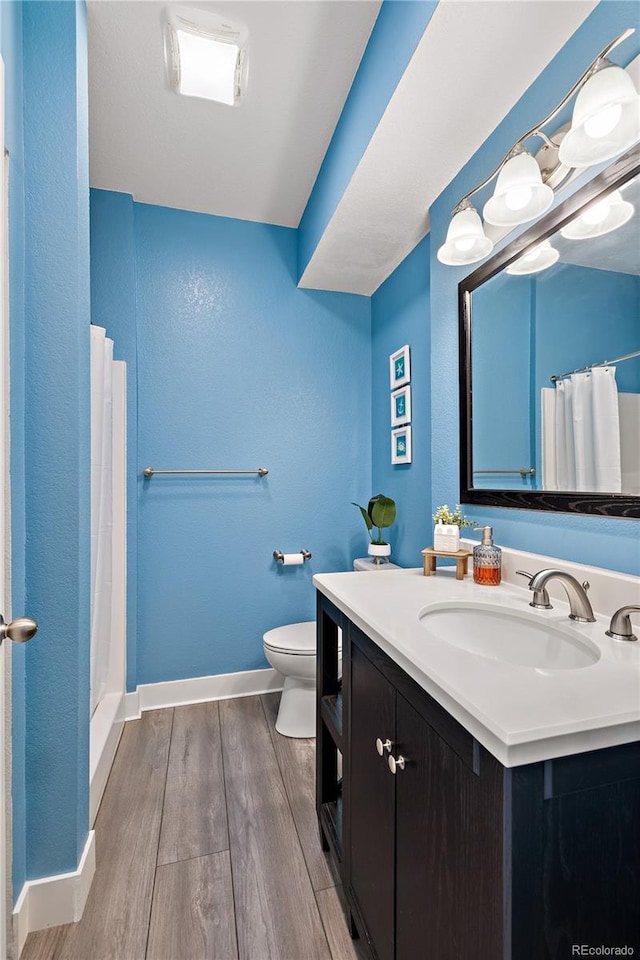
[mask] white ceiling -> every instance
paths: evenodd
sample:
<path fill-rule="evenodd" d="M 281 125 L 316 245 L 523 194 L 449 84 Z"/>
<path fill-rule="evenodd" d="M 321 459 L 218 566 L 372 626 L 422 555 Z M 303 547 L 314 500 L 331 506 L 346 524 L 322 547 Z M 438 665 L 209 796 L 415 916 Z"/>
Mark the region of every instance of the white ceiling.
<path fill-rule="evenodd" d="M 249 30 L 249 79 L 245 98 L 238 108 L 178 95 L 170 88 L 164 59 L 164 25 L 168 4 L 145 0 L 89 0 L 88 17 L 90 149 L 90 183 L 95 187 L 129 193 L 138 201 L 218 215 L 294 227 L 298 225 L 380 7 L 380 0 L 338 0 L 287 0 L 173 3 L 169 7 L 210 10 L 245 24 Z"/>
<path fill-rule="evenodd" d="M 250 73 L 246 99 L 238 109 L 176 95 L 169 87 L 164 62 L 163 27 L 166 4 L 148 0 L 89 0 L 90 176 L 92 186 L 130 193 L 139 201 L 236 218 L 297 227 L 380 7 L 378 0 L 248 0 L 173 4 L 209 9 L 245 23 L 250 31 Z M 428 208 L 596 5 L 596 0 L 441 0 L 302 278 L 301 286 L 371 294 L 428 231 Z"/>

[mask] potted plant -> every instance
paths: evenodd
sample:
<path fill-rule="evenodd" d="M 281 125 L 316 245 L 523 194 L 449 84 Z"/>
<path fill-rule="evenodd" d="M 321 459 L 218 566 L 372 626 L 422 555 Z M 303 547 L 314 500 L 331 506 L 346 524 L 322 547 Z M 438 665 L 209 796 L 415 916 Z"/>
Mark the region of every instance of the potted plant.
<path fill-rule="evenodd" d="M 358 507 L 361 512 L 370 536 L 370 542 L 368 548 L 369 555 L 378 558 L 388 557 L 391 552 L 390 544 L 382 536 L 382 530 L 388 528 L 394 523 L 396 516 L 396 503 L 390 498 L 380 494 L 371 498 L 366 509 L 355 502 L 352 504 Z M 375 527 L 377 533 L 375 537 L 373 532 Z"/>
<path fill-rule="evenodd" d="M 446 503 L 438 508 L 433 515 L 433 519 L 436 523 L 440 523 L 448 525 L 457 525 L 459 528 L 470 527 L 474 524 L 464 516 L 461 511 L 460 505 L 456 504 L 453 513 Z"/>
<path fill-rule="evenodd" d="M 472 526 L 472 522 L 466 519 L 460 510 L 460 505 L 456 504 L 453 512 L 449 509 L 448 504 L 438 507 L 432 518 L 436 523 L 434 530 L 433 549 L 440 553 L 457 553 L 460 548 L 460 532 L 461 528 Z"/>

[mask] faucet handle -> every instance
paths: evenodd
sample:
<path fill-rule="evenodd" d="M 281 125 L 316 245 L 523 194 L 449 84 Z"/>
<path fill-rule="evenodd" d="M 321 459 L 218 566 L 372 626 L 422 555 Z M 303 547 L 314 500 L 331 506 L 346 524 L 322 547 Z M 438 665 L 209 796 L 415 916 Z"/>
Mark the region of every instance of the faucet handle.
<path fill-rule="evenodd" d="M 519 575 L 526 577 L 530 583 L 534 576 L 535 575 L 527 571 L 521 570 L 516 570 L 516 574 Z"/>
<path fill-rule="evenodd" d="M 616 611 L 612 616 L 609 629 L 604 633 L 611 638 L 622 641 L 637 641 L 637 638 L 633 632 L 633 628 L 630 619 L 630 613 L 636 611 L 640 611 L 640 605 L 627 605 Z"/>
<path fill-rule="evenodd" d="M 527 578 L 529 582 L 529 589 L 534 589 L 534 596 L 529 605 L 538 609 L 553 609 L 547 591 L 545 587 L 539 588 L 532 588 L 531 583 L 537 575 L 523 570 L 517 570 L 516 573 Z"/>

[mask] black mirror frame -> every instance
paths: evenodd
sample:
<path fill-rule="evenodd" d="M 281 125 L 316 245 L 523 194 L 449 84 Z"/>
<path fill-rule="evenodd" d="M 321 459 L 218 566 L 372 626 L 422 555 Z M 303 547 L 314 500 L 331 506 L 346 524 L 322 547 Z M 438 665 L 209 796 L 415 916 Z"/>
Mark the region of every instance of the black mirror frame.
<path fill-rule="evenodd" d="M 539 510 L 613 517 L 640 518 L 640 497 L 621 494 L 492 489 L 473 488 L 472 432 L 473 416 L 471 386 L 471 329 L 472 325 L 471 296 L 476 288 L 504 269 L 530 248 L 551 236 L 597 198 L 615 190 L 640 173 L 640 150 L 635 147 L 586 184 L 462 281 L 458 288 L 459 326 L 460 476 L 460 502 L 465 503 L 510 508 Z"/>

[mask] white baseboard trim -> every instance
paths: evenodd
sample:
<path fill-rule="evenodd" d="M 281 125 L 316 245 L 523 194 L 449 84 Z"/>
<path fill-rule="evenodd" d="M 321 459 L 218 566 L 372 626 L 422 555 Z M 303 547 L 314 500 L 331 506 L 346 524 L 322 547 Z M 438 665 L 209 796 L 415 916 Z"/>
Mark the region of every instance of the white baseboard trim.
<path fill-rule="evenodd" d="M 77 870 L 69 873 L 50 876 L 25 882 L 15 907 L 13 916 L 16 941 L 19 955 L 30 932 L 80 920 L 85 906 L 95 871 L 95 832 L 90 830 Z"/>
<path fill-rule="evenodd" d="M 125 694 L 125 719 L 138 719 L 144 711 L 237 697 L 250 696 L 282 690 L 283 677 L 272 668 L 240 672 L 139 685 L 136 692 Z"/>
<path fill-rule="evenodd" d="M 137 688 L 135 691 L 126 693 L 123 702 L 123 706 L 122 719 L 125 721 L 140 719 L 141 715 L 140 706 L 140 700 Z"/>

